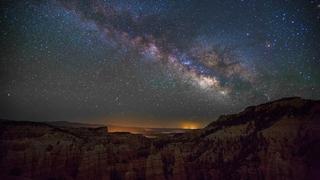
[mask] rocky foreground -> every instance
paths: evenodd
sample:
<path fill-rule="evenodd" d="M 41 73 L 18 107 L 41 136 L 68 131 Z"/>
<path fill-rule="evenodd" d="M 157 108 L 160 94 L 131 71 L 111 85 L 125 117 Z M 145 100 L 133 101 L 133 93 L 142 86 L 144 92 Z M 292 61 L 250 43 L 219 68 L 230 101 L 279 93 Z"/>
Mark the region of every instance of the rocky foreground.
<path fill-rule="evenodd" d="M 91 128 L 77 127 L 60 127 L 41 123 L 8 121 L 4 120 L 0 121 L 0 179 L 150 179 L 154 180 L 169 179 L 320 179 L 320 101 L 305 100 L 298 98 L 287 98 L 257 106 L 247 108 L 238 114 L 222 116 L 203 129 L 188 133 L 172 135 L 154 139 L 149 139 L 141 135 L 136 135 L 128 133 L 107 133 L 107 127 Z"/>

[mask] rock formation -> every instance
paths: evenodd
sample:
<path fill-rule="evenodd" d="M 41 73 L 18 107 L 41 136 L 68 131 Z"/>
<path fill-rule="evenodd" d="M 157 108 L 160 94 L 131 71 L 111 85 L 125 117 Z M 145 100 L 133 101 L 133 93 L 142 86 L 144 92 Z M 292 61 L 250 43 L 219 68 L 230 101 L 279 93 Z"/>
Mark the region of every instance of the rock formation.
<path fill-rule="evenodd" d="M 108 133 L 106 127 L 70 127 L 56 126 L 43 123 L 10 121 L 4 120 L 0 121 L 0 179 L 133 179 L 242 179 L 320 179 L 320 101 L 305 100 L 298 98 L 287 98 L 260 105 L 249 107 L 237 114 L 222 116 L 203 129 L 181 134 L 152 139 L 128 133 Z"/>

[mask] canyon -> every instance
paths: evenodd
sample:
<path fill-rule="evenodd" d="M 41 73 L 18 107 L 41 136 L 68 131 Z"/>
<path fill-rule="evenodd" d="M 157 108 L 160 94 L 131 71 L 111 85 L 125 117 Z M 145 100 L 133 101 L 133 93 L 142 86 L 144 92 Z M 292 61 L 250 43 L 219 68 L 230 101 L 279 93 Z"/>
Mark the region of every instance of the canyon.
<path fill-rule="evenodd" d="M 320 100 L 307 100 L 296 97 L 286 98 L 247 108 L 240 113 L 228 115 L 223 115 L 202 129 L 194 130 L 183 133 L 172 133 L 156 138 L 148 138 L 140 134 L 133 134 L 125 132 L 108 132 L 108 127 L 71 127 L 39 122 L 0 120 L 0 179 L 75 179 L 80 180 L 89 179 L 120 179 L 133 180 L 138 179 L 169 180 L 228 179 L 320 179 Z"/>

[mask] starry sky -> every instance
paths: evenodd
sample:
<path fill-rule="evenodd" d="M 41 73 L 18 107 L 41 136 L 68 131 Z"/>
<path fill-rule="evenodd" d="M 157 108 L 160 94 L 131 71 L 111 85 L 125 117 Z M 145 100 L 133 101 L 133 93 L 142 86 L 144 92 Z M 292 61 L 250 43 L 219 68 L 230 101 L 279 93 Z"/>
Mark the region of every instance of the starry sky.
<path fill-rule="evenodd" d="M 311 99 L 320 99 L 320 1 L 314 0 L 201 0 L 76 0 L 54 0 L 48 1 L 34 0 L 22 1 L 1 1 L 0 28 L 1 47 L 0 64 L 0 118 L 19 120 L 48 121 L 64 120 L 94 123 L 109 123 L 141 126 L 170 127 L 177 127 L 180 122 L 188 121 L 204 125 L 212 121 L 222 114 L 235 113 L 249 106 L 288 96 L 298 96 Z"/>

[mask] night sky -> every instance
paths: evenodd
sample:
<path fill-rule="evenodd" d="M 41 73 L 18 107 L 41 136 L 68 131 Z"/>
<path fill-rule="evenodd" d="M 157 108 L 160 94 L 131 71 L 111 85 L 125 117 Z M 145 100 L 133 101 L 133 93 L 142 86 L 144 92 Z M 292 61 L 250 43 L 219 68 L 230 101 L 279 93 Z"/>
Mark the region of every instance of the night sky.
<path fill-rule="evenodd" d="M 222 114 L 235 113 L 249 106 L 288 96 L 298 96 L 311 99 L 320 99 L 320 1 L 272 0 L 268 1 L 264 0 L 183 0 L 160 0 L 156 1 L 144 0 L 98 0 L 20 1 L 1 1 L 0 28 L 1 47 L 0 64 L 0 118 L 18 120 L 47 121 L 63 120 L 96 123 L 107 123 L 131 125 L 176 127 L 180 122 L 189 121 L 204 125 L 212 121 Z"/>

